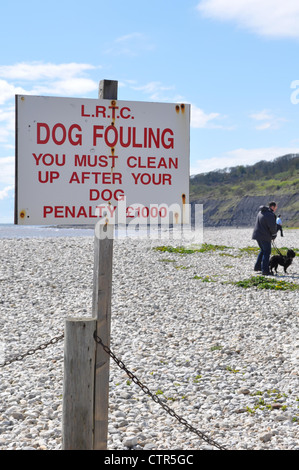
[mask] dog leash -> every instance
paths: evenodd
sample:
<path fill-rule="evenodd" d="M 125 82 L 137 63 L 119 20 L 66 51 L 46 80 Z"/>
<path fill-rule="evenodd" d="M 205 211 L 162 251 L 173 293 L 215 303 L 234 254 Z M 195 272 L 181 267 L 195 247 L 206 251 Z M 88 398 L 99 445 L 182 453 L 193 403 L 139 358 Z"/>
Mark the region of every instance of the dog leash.
<path fill-rule="evenodd" d="M 277 252 L 279 255 L 284 256 L 282 254 L 276 246 L 274 242 L 274 240 L 272 240 L 272 244 L 274 248 Z"/>

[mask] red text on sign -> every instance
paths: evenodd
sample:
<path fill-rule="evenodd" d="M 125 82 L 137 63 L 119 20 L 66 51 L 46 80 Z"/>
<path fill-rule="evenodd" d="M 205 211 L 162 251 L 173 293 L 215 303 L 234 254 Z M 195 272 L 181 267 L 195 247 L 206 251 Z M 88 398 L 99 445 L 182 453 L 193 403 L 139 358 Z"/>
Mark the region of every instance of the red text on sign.
<path fill-rule="evenodd" d="M 82 131 L 81 127 L 77 124 L 73 124 L 67 129 L 64 124 L 60 123 L 55 124 L 52 128 L 46 123 L 37 123 L 37 144 L 47 144 L 51 137 L 53 142 L 57 145 L 61 145 L 68 141 L 72 145 L 76 146 L 78 145 L 82 145 Z"/>
<path fill-rule="evenodd" d="M 66 159 L 66 155 L 64 154 L 60 156 L 57 154 L 53 155 L 49 153 L 45 154 L 42 153 L 37 156 L 34 152 L 33 155 L 37 166 L 41 163 L 46 166 L 50 166 L 54 164 L 58 166 L 61 166 L 65 165 Z"/>
<path fill-rule="evenodd" d="M 82 155 L 81 158 L 79 154 L 75 154 L 75 158 L 74 162 L 75 166 L 84 167 L 96 167 L 94 166 L 107 167 L 110 162 L 110 166 L 113 168 L 115 167 L 115 163 L 119 156 L 113 155 L 108 156 L 104 155 Z"/>
<path fill-rule="evenodd" d="M 113 119 L 120 118 L 124 119 L 135 118 L 129 113 L 131 112 L 130 108 L 126 107 L 110 106 L 109 107 L 103 106 L 95 106 L 94 110 L 91 114 L 85 111 L 85 105 L 81 105 L 81 116 L 86 117 L 98 117 L 100 116 L 104 118 Z"/>
<path fill-rule="evenodd" d="M 136 173 L 131 173 L 133 178 L 136 185 L 140 183 L 141 184 L 146 185 L 150 184 L 159 185 L 166 185 L 166 184 L 170 185 L 172 184 L 171 180 L 171 176 L 170 174 L 156 173 L 151 174 L 147 173 L 142 173 L 134 174 Z"/>
<path fill-rule="evenodd" d="M 73 172 L 69 181 L 69 183 L 76 183 L 80 184 L 80 183 L 84 184 L 86 181 L 91 180 L 95 184 L 122 184 L 122 173 L 106 172 L 84 172 L 80 173 L 76 172 Z"/>
<path fill-rule="evenodd" d="M 57 218 L 96 218 L 99 216 L 95 214 L 95 208 L 90 206 L 86 208 L 87 207 L 81 206 L 78 207 L 74 206 L 66 206 L 60 205 L 62 206 L 43 206 L 43 217 L 44 219 L 51 215 Z"/>
<path fill-rule="evenodd" d="M 59 172 L 55 171 L 45 171 L 45 173 L 43 176 L 42 171 L 39 171 L 38 174 L 38 181 L 41 183 L 52 183 L 57 179 L 58 179 L 60 175 Z"/>
<path fill-rule="evenodd" d="M 166 207 L 159 207 L 159 208 L 155 206 L 150 207 L 142 206 L 141 207 L 129 206 L 126 210 L 126 216 L 129 218 L 133 218 L 137 217 L 146 218 L 150 217 L 153 218 L 166 218 L 168 214 L 168 211 Z"/>
<path fill-rule="evenodd" d="M 118 128 L 112 125 L 105 127 L 102 125 L 95 125 L 93 128 L 93 146 L 97 145 L 99 140 L 103 140 L 106 146 L 113 148 L 118 144 L 122 147 L 145 148 L 157 148 L 174 149 L 174 135 L 172 130 L 168 128 L 164 129 L 156 128 L 158 129 L 146 128 L 138 133 L 138 129 L 135 127 L 129 127 L 125 128 L 121 126 Z"/>
<path fill-rule="evenodd" d="M 178 158 L 171 158 L 171 157 L 167 159 L 163 157 L 160 158 L 156 157 L 148 157 L 144 158 L 140 157 L 131 156 L 127 158 L 127 166 L 130 168 L 166 168 L 172 169 L 170 168 L 178 169 Z"/>
<path fill-rule="evenodd" d="M 97 189 L 90 189 L 89 194 L 89 200 L 92 201 L 96 201 L 102 199 L 102 200 L 107 202 L 112 200 L 113 199 L 117 201 L 123 201 L 124 199 L 124 192 L 122 189 L 118 189 L 113 191 L 109 189 L 105 189 L 101 191 Z"/>

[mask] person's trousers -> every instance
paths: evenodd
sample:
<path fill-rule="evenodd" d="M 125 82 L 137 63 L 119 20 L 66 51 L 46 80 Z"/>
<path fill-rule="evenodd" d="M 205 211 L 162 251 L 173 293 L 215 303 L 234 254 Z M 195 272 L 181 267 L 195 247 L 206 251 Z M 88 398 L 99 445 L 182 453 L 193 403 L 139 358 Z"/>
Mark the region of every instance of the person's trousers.
<path fill-rule="evenodd" d="M 257 257 L 256 262 L 254 268 L 257 271 L 262 271 L 262 274 L 268 274 L 269 272 L 269 261 L 271 253 L 271 242 L 265 241 L 257 241 L 258 244 L 260 248 L 260 251 Z"/>
<path fill-rule="evenodd" d="M 277 232 L 280 231 L 282 238 L 283 236 L 283 232 L 282 225 L 278 224 L 277 225 Z"/>

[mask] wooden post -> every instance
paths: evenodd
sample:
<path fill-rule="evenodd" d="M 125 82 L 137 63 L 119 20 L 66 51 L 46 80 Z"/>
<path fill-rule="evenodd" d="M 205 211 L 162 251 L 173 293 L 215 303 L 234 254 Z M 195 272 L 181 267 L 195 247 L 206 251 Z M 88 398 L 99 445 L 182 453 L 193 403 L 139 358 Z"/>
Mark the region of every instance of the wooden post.
<path fill-rule="evenodd" d="M 63 421 L 62 444 L 63 450 L 93 450 L 93 428 L 94 406 L 94 373 L 95 351 L 95 343 L 93 335 L 96 327 L 96 319 L 84 318 L 86 319 L 70 319 L 65 322 L 64 368 L 63 401 Z"/>
<path fill-rule="evenodd" d="M 111 305 L 112 277 L 113 243 L 113 234 L 114 227 L 110 225 L 100 225 L 94 240 L 94 276 L 93 309 L 93 317 L 97 318 L 96 327 L 97 334 L 108 347 L 110 345 Z M 108 420 L 109 394 L 109 375 L 110 359 L 108 354 L 103 350 L 102 346 L 96 343 L 95 380 L 94 415 L 94 450 L 107 450 Z M 99 99 L 117 99 L 117 81 L 101 80 L 99 88 Z"/>
<path fill-rule="evenodd" d="M 101 80 L 99 86 L 99 99 L 108 99 L 115 100 L 117 99 L 118 89 L 118 82 L 113 80 Z"/>

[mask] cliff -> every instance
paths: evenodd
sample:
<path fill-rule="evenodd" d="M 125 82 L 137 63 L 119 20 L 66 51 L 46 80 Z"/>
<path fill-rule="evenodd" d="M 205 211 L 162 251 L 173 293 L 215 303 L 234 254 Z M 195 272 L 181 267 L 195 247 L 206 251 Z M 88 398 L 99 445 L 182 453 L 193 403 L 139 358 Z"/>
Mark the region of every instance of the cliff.
<path fill-rule="evenodd" d="M 190 180 L 190 205 L 203 204 L 203 212 L 204 226 L 253 226 L 260 205 L 267 205 L 270 201 L 274 201 L 278 204 L 277 214 L 281 214 L 283 225 L 291 227 L 299 227 L 299 154 L 280 157 L 272 162 L 266 162 L 262 161 L 252 166 L 241 166 L 194 176 Z"/>
<path fill-rule="evenodd" d="M 191 207 L 195 204 L 203 204 L 203 218 L 204 226 L 241 226 L 245 227 L 250 226 L 254 226 L 255 221 L 258 210 L 261 205 L 267 205 L 270 201 L 274 201 L 278 204 L 277 214 L 281 214 L 282 221 L 284 226 L 293 227 L 299 227 L 299 193 L 281 196 L 273 194 L 269 196 L 245 196 L 240 198 L 222 199 L 202 199 L 191 202 Z"/>

